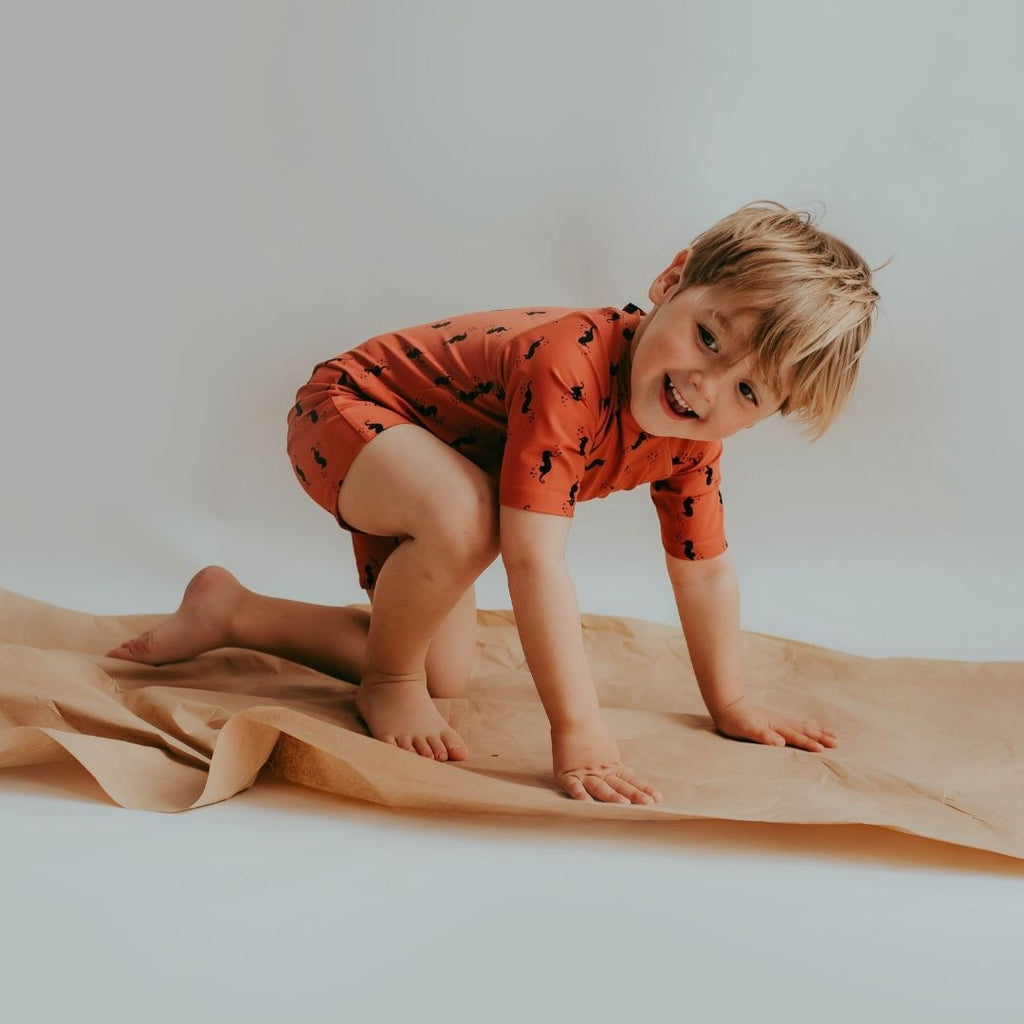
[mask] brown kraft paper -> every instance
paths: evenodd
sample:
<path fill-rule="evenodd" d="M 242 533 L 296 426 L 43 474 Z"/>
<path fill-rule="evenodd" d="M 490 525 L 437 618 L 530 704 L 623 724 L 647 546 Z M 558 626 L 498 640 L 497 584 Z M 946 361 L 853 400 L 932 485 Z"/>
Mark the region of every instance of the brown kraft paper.
<path fill-rule="evenodd" d="M 974 663 L 904 658 L 868 659 L 772 636 L 743 632 L 742 653 L 748 695 L 781 712 L 815 718 L 838 731 L 841 745 L 821 753 L 735 741 L 716 732 L 701 699 L 679 628 L 621 617 L 582 615 L 583 634 L 606 723 L 618 741 L 623 761 L 664 796 L 656 805 L 625 805 L 572 800 L 553 782 L 547 719 L 528 673 L 510 610 L 478 612 L 478 658 L 465 698 L 437 700 L 440 710 L 469 745 L 468 761 L 439 763 L 370 738 L 354 707 L 356 686 L 282 659 L 243 649 L 221 648 L 185 662 L 155 667 L 109 658 L 102 653 L 161 622 L 167 614 L 97 615 L 68 610 L 0 589 L 0 768 L 77 759 L 116 804 L 137 810 L 183 811 L 226 799 L 254 784 L 261 770 L 309 787 L 389 806 L 433 810 L 644 821 L 711 818 L 782 823 L 862 823 L 1024 859 L 1024 663 Z"/>

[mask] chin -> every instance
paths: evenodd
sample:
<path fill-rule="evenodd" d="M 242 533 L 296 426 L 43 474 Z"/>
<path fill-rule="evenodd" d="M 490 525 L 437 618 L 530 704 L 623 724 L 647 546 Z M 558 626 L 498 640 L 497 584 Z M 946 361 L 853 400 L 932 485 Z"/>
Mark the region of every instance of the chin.
<path fill-rule="evenodd" d="M 660 417 L 655 417 L 651 415 L 645 402 L 641 407 L 638 403 L 631 402 L 629 406 L 629 412 L 641 429 L 650 436 L 659 436 L 664 428 L 664 424 Z"/>

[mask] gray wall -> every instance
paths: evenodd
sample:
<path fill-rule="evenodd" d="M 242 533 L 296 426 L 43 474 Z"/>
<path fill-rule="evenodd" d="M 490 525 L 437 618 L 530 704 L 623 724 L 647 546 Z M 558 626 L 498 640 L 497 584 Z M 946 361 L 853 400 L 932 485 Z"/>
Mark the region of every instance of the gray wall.
<path fill-rule="evenodd" d="M 644 306 L 650 281 L 696 233 L 746 201 L 770 197 L 796 207 L 825 202 L 821 226 L 846 238 L 880 271 L 881 313 L 853 405 L 817 445 L 777 419 L 727 442 L 724 467 L 729 537 L 743 588 L 743 626 L 861 653 L 1022 659 L 1021 406 L 1024 359 L 1018 339 L 1022 222 L 1020 8 L 1009 3 L 666 3 L 244 2 L 4 4 L 0 16 L 0 96 L 3 130 L 0 428 L 4 472 L 0 585 L 51 602 L 98 612 L 173 610 L 190 575 L 208 561 L 229 565 L 253 589 L 330 604 L 360 600 L 348 537 L 299 490 L 284 452 L 285 412 L 315 363 L 377 333 L 458 312 L 530 304 Z M 569 552 L 584 610 L 675 621 L 652 507 L 644 489 L 579 507 Z M 509 606 L 502 571 L 493 566 L 478 587 L 481 606 Z"/>

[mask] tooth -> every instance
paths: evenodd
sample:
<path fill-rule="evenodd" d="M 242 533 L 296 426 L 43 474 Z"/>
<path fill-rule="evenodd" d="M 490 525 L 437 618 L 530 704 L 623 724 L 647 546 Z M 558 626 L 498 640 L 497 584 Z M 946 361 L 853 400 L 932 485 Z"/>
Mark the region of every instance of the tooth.
<path fill-rule="evenodd" d="M 682 397 L 678 390 L 669 377 L 669 388 L 672 395 L 678 405 L 685 411 L 694 412 L 694 411 Z"/>

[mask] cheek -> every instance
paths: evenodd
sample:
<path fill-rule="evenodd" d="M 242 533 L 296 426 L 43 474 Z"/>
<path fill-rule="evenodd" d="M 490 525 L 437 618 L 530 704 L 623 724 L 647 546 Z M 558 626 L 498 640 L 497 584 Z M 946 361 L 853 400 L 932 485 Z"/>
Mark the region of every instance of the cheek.
<path fill-rule="evenodd" d="M 644 340 L 647 344 L 642 354 L 642 362 L 646 370 L 651 371 L 664 370 L 670 366 L 678 363 L 682 354 L 682 347 L 668 339 L 655 336 Z"/>
<path fill-rule="evenodd" d="M 760 410 L 755 407 L 748 409 L 738 404 L 720 403 L 715 410 L 713 417 L 720 425 L 731 433 L 754 426 L 763 418 Z"/>

